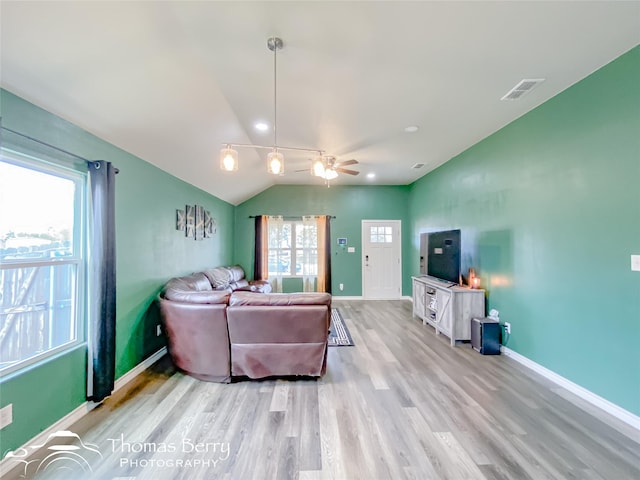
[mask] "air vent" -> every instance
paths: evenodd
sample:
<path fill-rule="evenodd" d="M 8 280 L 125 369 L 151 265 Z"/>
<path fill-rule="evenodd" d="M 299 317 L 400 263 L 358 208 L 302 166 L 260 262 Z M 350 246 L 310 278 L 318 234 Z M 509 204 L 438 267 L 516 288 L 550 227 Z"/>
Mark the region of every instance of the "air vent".
<path fill-rule="evenodd" d="M 417 163 L 412 166 L 412 169 L 419 169 L 424 167 L 424 164 L 422 163 Z"/>
<path fill-rule="evenodd" d="M 516 100 L 520 98 L 525 94 L 529 92 L 533 89 L 539 84 L 543 82 L 546 79 L 523 79 L 504 96 L 500 100 Z"/>

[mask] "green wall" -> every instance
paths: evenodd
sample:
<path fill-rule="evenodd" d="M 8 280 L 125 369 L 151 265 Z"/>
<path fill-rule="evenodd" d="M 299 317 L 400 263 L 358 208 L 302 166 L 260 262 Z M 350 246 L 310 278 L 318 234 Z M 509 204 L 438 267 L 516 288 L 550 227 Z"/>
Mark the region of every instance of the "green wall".
<path fill-rule="evenodd" d="M 403 251 L 407 251 L 410 237 L 407 213 L 408 186 L 322 186 L 279 185 L 270 188 L 236 207 L 236 238 L 242 241 L 237 241 L 234 258 L 235 262 L 243 266 L 251 278 L 253 272 L 254 252 L 254 219 L 248 217 L 261 214 L 291 216 L 325 214 L 337 216 L 331 222 L 332 266 L 332 291 L 335 296 L 362 296 L 361 220 L 402 220 Z M 408 261 L 403 255 L 403 295 L 411 295 L 411 285 L 405 274 L 408 267 Z M 349 253 L 336 245 L 338 237 L 347 237 L 349 246 L 355 247 L 355 253 Z M 300 291 L 301 281 L 292 281 L 283 284 L 286 291 Z M 344 283 L 344 291 L 339 290 L 339 283 Z"/>
<path fill-rule="evenodd" d="M 640 47 L 635 49 L 463 153 L 410 186 L 274 186 L 235 208 L 2 89 L 0 103 L 3 125 L 85 157 L 112 161 L 121 170 L 116 180 L 117 264 L 117 377 L 124 374 L 164 344 L 154 335 L 158 318 L 152 301 L 167 278 L 216 265 L 239 263 L 252 275 L 254 228 L 250 215 L 269 214 L 296 216 L 307 214 L 330 214 L 338 217 L 332 221 L 333 290 L 336 295 L 361 296 L 361 223 L 363 219 L 403 221 L 403 295 L 411 295 L 410 276 L 418 272 L 418 239 L 421 232 L 452 228 L 462 228 L 465 265 L 477 268 L 488 296 L 488 308 L 499 308 L 502 320 L 513 323 L 508 347 L 620 406 L 640 416 L 640 370 L 637 352 L 640 341 L 640 273 L 630 271 L 630 254 L 640 254 L 640 134 Z M 21 445 L 84 402 L 86 348 L 79 348 L 0 384 L 0 407 L 13 402 L 14 423 L 2 430 L 0 455 Z M 186 239 L 174 229 L 175 210 L 187 204 L 200 204 L 211 211 L 219 227 L 214 239 L 198 242 Z M 350 254 L 337 247 L 336 238 L 346 236 L 357 253 Z"/>
<path fill-rule="evenodd" d="M 633 413 L 640 415 L 640 272 L 630 271 L 630 254 L 640 254 L 640 86 L 640 46 L 436 169 L 411 186 L 409 205 L 412 227 L 411 264 L 417 272 L 419 232 L 455 227 L 462 229 L 464 261 L 478 270 L 488 294 L 488 308 L 498 308 L 501 320 L 511 322 L 512 332 L 508 347 Z"/>
<path fill-rule="evenodd" d="M 120 172 L 116 177 L 117 304 L 116 377 L 120 377 L 164 345 L 164 341 L 155 334 L 159 320 L 154 298 L 168 278 L 213 266 L 230 263 L 232 259 L 234 207 L 180 180 L 108 143 L 6 91 L 0 90 L 0 103 L 3 126 L 74 153 L 88 159 L 103 159 L 113 162 Z M 8 451 L 20 446 L 80 405 L 85 401 L 86 367 L 86 346 L 51 360 L 20 375 L 4 379 L 0 385 L 0 407 L 13 403 L 14 422 L 1 431 L 0 459 Z M 213 238 L 200 241 L 185 238 L 183 233 L 175 230 L 176 209 L 184 208 L 186 204 L 202 205 L 211 212 L 217 223 L 217 232 Z"/>

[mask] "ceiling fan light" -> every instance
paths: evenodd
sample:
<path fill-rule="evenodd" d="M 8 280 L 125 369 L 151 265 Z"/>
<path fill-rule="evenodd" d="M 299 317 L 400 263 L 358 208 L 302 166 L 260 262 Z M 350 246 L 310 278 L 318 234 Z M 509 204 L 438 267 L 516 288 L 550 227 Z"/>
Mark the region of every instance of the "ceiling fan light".
<path fill-rule="evenodd" d="M 238 168 L 238 151 L 234 150 L 229 147 L 226 147 L 221 150 L 220 155 L 220 166 L 221 170 L 226 171 L 236 171 Z"/>
<path fill-rule="evenodd" d="M 322 158 L 317 158 L 317 159 L 313 161 L 312 166 L 311 173 L 315 176 L 324 178 L 325 172 L 325 167 Z"/>
<path fill-rule="evenodd" d="M 284 173 L 284 155 L 276 150 L 274 150 L 268 154 L 267 161 L 267 168 L 268 172 L 275 175 L 279 175 Z"/>
<path fill-rule="evenodd" d="M 327 180 L 332 180 L 338 177 L 338 173 L 333 169 L 327 169 L 326 171 L 325 169 L 324 178 Z"/>

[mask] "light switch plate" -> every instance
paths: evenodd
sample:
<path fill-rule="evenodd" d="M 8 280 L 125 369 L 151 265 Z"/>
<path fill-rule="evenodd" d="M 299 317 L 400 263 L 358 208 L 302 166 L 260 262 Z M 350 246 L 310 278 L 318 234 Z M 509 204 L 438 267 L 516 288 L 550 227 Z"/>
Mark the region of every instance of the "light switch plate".
<path fill-rule="evenodd" d="M 355 247 L 348 247 L 347 250 L 348 253 L 355 253 Z"/>
<path fill-rule="evenodd" d="M 631 255 L 631 270 L 634 271 L 640 271 L 640 255 Z"/>

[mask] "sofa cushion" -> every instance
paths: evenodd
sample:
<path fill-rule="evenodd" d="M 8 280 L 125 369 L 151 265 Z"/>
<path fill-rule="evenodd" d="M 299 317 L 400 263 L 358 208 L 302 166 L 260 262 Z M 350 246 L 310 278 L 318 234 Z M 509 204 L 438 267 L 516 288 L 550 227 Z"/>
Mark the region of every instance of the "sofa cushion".
<path fill-rule="evenodd" d="M 330 294 L 326 293 L 304 292 L 306 293 L 292 293 L 288 294 L 282 293 L 262 293 L 254 292 L 236 291 L 230 296 L 229 303 L 230 306 L 276 306 L 302 305 L 331 305 L 332 298 Z"/>
<path fill-rule="evenodd" d="M 242 279 L 235 282 L 230 283 L 229 285 L 233 291 L 234 290 L 243 289 L 248 290 L 249 284 L 249 283 L 246 279 Z"/>
<path fill-rule="evenodd" d="M 163 297 L 169 300 L 191 303 L 208 304 L 228 303 L 229 292 L 214 291 L 207 277 L 201 273 L 196 273 L 191 275 L 182 277 L 177 277 L 170 280 L 166 285 L 163 292 Z"/>
<path fill-rule="evenodd" d="M 215 289 L 223 289 L 228 287 L 231 280 L 229 270 L 225 267 L 218 267 L 202 272 L 208 279 L 211 286 Z"/>
<path fill-rule="evenodd" d="M 182 289 L 194 291 L 211 291 L 212 287 L 210 282 L 206 276 L 201 272 L 197 272 L 187 276 L 171 278 L 166 285 L 166 288 L 172 287 Z"/>
<path fill-rule="evenodd" d="M 245 273 L 242 267 L 238 265 L 237 265 L 229 267 L 224 267 L 227 269 L 229 277 L 229 283 L 236 283 L 244 279 L 245 277 Z"/>

